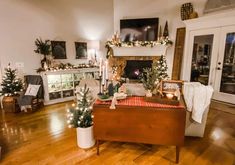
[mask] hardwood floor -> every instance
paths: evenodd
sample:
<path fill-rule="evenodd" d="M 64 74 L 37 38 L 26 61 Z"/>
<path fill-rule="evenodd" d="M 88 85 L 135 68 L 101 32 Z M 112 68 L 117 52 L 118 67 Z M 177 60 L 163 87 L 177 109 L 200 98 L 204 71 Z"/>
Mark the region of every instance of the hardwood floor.
<path fill-rule="evenodd" d="M 100 156 L 96 155 L 96 147 L 86 150 L 79 149 L 76 144 L 76 134 L 75 129 L 68 129 L 66 121 L 66 104 L 58 104 L 56 105 L 48 106 L 39 111 L 32 113 L 5 114 L 1 111 L 0 120 L 1 127 L 0 134 L 0 144 L 2 147 L 2 157 L 1 164 L 29 164 L 27 165 L 36 164 L 92 164 L 96 165 L 103 164 L 132 165 L 136 164 L 157 165 L 169 165 L 174 164 L 175 156 L 175 147 L 171 146 L 162 146 L 152 145 L 154 146 L 140 144 L 113 142 L 103 142 L 100 146 Z M 180 158 L 180 164 L 185 165 L 220 165 L 235 165 L 235 116 L 234 114 L 221 111 L 211 108 L 209 114 L 206 130 L 204 138 L 197 138 L 187 137 L 185 141 L 185 146 L 181 149 Z"/>

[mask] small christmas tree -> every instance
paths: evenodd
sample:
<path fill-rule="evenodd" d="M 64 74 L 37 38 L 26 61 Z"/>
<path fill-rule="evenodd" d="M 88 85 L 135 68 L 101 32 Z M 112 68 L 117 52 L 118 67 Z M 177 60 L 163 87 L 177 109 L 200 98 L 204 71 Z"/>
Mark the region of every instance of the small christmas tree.
<path fill-rule="evenodd" d="M 5 74 L 4 76 L 1 84 L 2 88 L 1 95 L 9 96 L 13 96 L 18 95 L 18 92 L 22 91 L 23 87 L 23 84 L 21 79 L 19 78 L 17 78 L 17 71 L 16 69 L 12 69 L 10 66 L 10 65 L 9 63 L 7 68 L 5 68 Z"/>
<path fill-rule="evenodd" d="M 68 118 L 68 122 L 70 129 L 71 127 L 78 128 L 76 127 L 86 128 L 92 126 L 93 124 L 92 117 L 93 119 L 92 112 L 92 108 L 93 98 L 89 89 L 86 84 L 85 84 L 84 88 L 81 88 L 79 92 L 77 93 L 79 100 L 78 98 L 77 106 L 69 109 L 67 110 L 68 114 L 67 116 Z"/>
<path fill-rule="evenodd" d="M 158 76 L 157 78 L 158 82 L 161 82 L 161 80 L 164 80 L 168 78 L 169 77 L 167 73 L 168 65 L 167 67 L 166 59 L 164 55 L 161 55 L 160 59 L 157 61 L 155 68 L 157 70 Z"/>
<path fill-rule="evenodd" d="M 143 83 L 143 87 L 147 90 L 149 90 L 153 91 L 155 89 L 156 85 L 155 83 L 157 79 L 158 74 L 156 69 L 154 68 L 145 68 L 144 67 L 143 72 L 141 75 L 141 82 Z"/>

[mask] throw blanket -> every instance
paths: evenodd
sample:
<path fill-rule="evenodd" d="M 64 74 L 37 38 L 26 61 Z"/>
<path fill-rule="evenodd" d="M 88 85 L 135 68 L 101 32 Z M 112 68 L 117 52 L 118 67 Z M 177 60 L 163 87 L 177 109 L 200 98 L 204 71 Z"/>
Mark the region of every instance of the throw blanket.
<path fill-rule="evenodd" d="M 187 108 L 188 111 L 192 112 L 192 119 L 200 124 L 202 121 L 203 114 L 207 107 L 209 106 L 213 92 L 213 88 L 210 86 L 206 86 L 201 84 L 197 82 L 191 82 L 189 83 L 185 82 L 184 85 L 184 95 L 185 101 Z"/>

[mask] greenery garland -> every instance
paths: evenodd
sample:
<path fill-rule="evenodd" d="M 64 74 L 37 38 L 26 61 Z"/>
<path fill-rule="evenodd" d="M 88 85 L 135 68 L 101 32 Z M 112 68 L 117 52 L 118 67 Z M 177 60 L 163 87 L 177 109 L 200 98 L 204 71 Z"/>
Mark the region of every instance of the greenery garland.
<path fill-rule="evenodd" d="M 112 47 L 153 47 L 157 45 L 171 45 L 174 43 L 167 37 L 165 38 L 160 38 L 159 40 L 155 41 L 135 41 L 123 42 L 112 40 L 108 40 L 105 45 L 106 50 L 107 48 L 107 53 L 106 58 L 108 58 L 112 56 L 113 55 L 113 51 Z"/>

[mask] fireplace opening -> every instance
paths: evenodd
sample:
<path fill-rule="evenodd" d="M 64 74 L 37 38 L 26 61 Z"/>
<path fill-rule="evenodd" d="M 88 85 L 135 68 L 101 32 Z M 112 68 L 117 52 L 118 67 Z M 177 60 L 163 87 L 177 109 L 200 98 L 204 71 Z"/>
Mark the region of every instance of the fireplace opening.
<path fill-rule="evenodd" d="M 127 60 L 126 63 L 125 70 L 124 68 L 124 73 L 123 77 L 124 77 L 131 79 L 135 79 L 133 80 L 139 79 L 140 76 L 143 71 L 144 68 L 151 68 L 152 66 L 153 61 L 151 60 Z"/>

